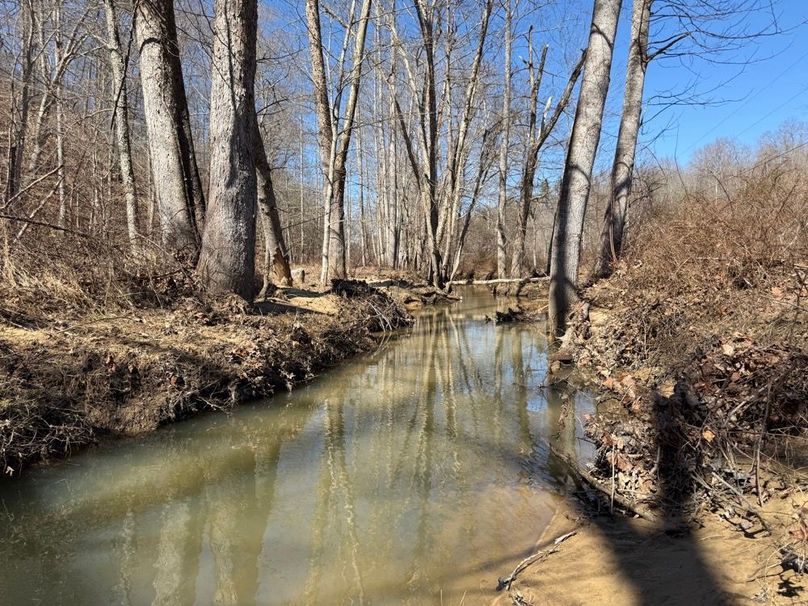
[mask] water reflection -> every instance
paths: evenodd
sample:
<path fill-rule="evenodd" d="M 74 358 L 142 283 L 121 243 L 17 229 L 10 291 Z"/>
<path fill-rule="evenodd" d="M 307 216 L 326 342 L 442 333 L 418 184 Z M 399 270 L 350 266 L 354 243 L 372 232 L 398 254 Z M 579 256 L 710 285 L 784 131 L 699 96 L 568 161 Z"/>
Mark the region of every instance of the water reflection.
<path fill-rule="evenodd" d="M 485 322 L 497 305 L 487 294 L 468 292 L 462 304 L 425 311 L 407 336 L 390 342 L 383 350 L 329 373 L 304 389 L 236 411 L 232 416 L 213 415 L 176 425 L 144 439 L 85 453 L 64 465 L 34 472 L 0 488 L 0 590 L 4 603 L 91 604 L 341 604 L 345 603 L 470 604 L 490 595 L 496 579 L 529 552 L 553 511 L 556 463 L 549 458 L 546 440 L 555 434 L 570 448 L 577 448 L 575 414 L 591 405 L 584 393 L 570 399 L 541 388 L 547 367 L 544 342 L 536 329 Z"/>

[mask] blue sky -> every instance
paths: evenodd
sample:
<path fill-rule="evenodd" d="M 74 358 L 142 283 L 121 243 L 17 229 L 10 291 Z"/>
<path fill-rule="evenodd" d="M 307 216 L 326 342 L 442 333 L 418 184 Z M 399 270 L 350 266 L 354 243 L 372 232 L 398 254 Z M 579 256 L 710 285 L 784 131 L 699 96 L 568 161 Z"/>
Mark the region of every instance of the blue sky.
<path fill-rule="evenodd" d="M 808 26 L 804 25 L 808 15 L 808 0 L 780 0 L 776 7 L 781 34 L 752 41 L 742 49 L 720 56 L 725 61 L 741 61 L 752 58 L 747 65 L 730 65 L 710 62 L 698 57 L 680 60 L 654 61 L 650 64 L 647 80 L 646 99 L 649 103 L 645 116 L 651 120 L 645 125 L 643 136 L 646 148 L 658 157 L 676 158 L 681 164 L 686 164 L 698 149 L 719 138 L 733 138 L 751 145 L 767 132 L 775 129 L 787 119 L 808 119 Z M 665 110 L 656 117 L 650 119 L 660 108 L 653 105 L 655 96 L 673 86 L 693 81 L 704 93 L 698 97 L 700 101 L 712 101 L 707 105 L 678 105 Z M 613 88 L 617 98 L 610 99 L 610 107 L 619 108 L 622 92 L 622 79 L 618 77 L 624 68 L 631 2 L 626 2 L 615 64 Z M 765 26 L 765 15 L 754 15 L 749 21 L 749 27 L 759 29 Z"/>

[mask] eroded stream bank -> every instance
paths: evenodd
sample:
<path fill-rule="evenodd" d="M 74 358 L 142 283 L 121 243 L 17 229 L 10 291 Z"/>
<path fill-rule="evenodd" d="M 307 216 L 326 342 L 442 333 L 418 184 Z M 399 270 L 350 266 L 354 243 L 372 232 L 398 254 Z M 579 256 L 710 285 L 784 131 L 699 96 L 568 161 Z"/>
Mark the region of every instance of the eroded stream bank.
<path fill-rule="evenodd" d="M 0 317 L 0 478 L 18 475 L 25 466 L 47 459 L 63 457 L 104 437 L 148 433 L 161 425 L 205 411 L 227 409 L 242 402 L 287 390 L 351 355 L 376 348 L 379 339 L 373 334 L 408 324 L 403 305 L 434 301 L 437 294 L 421 288 L 401 288 L 394 283 L 372 289 L 361 283 L 346 282 L 340 292 L 286 289 L 252 305 L 235 296 L 208 298 L 204 293 L 189 289 L 155 306 L 134 307 L 117 316 L 110 313 L 8 321 Z"/>
<path fill-rule="evenodd" d="M 163 428 L 145 438 L 84 452 L 64 465 L 29 471 L 20 479 L 1 486 L 2 503 L 0 591 L 12 603 L 187 603 L 340 604 L 350 602 L 440 604 L 477 603 L 495 598 L 496 579 L 529 553 L 555 511 L 565 468 L 546 449 L 548 438 L 561 436 L 575 449 L 575 422 L 559 427 L 562 406 L 585 414 L 592 406 L 588 393 L 564 394 L 542 387 L 547 371 L 546 344 L 535 327 L 490 323 L 497 302 L 485 291 L 467 291 L 462 303 L 421 311 L 412 330 L 371 355 L 361 356 L 292 393 L 235 409 L 231 415 L 210 415 Z"/>

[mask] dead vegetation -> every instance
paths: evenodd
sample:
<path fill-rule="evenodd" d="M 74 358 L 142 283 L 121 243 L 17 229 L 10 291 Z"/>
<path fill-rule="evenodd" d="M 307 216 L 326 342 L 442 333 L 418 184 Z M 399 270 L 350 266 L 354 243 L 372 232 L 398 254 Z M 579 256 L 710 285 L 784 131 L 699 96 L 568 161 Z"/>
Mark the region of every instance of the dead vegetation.
<path fill-rule="evenodd" d="M 572 344 L 576 363 L 595 371 L 605 392 L 598 417 L 585 420 L 588 435 L 598 448 L 591 472 L 612 497 L 619 494 L 626 509 L 657 511 L 661 517 L 697 516 L 707 510 L 716 513 L 750 535 L 776 533 L 783 550 L 782 562 L 800 562 L 806 550 L 789 533 L 805 503 L 805 466 L 808 444 L 808 209 L 802 177 L 786 179 L 781 170 L 768 170 L 739 182 L 724 200 L 691 193 L 678 203 L 652 210 L 635 229 L 630 256 L 610 279 L 590 286 L 574 317 Z"/>
<path fill-rule="evenodd" d="M 5 264 L 0 319 L 0 464 L 5 475 L 16 474 L 26 464 L 67 453 L 109 434 L 134 434 L 153 430 L 160 424 L 207 410 L 227 408 L 245 400 L 263 397 L 314 377 L 317 372 L 349 355 L 372 348 L 378 339 L 373 334 L 406 325 L 409 319 L 401 304 L 384 291 L 356 281 L 350 289 L 335 284 L 334 293 L 296 290 L 277 291 L 272 301 L 249 303 L 236 296 L 210 298 L 198 287 L 191 272 L 179 261 L 173 268 L 141 261 L 118 265 L 114 255 L 99 255 L 67 254 L 63 251 L 35 267 L 18 262 Z"/>

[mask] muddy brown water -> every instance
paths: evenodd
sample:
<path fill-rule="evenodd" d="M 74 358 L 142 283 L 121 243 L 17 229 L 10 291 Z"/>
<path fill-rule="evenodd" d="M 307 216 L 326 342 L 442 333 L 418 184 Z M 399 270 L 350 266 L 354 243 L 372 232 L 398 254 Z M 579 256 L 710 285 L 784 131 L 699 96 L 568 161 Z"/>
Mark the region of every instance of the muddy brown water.
<path fill-rule="evenodd" d="M 386 343 L 380 350 L 347 363 L 294 392 L 240 408 L 229 415 L 211 414 L 164 428 L 143 439 L 124 441 L 87 451 L 53 467 L 30 470 L 20 479 L 0 484 L 0 604 L 473 604 L 490 600 L 498 576 L 506 576 L 534 547 L 561 497 L 564 471 L 548 451 L 547 440 L 566 435 L 570 448 L 586 448 L 559 419 L 563 405 L 580 415 L 592 409 L 591 397 L 585 392 L 563 393 L 542 387 L 547 370 L 546 343 L 535 326 L 492 324 L 485 317 L 509 303 L 470 288 L 462 291 L 463 302 L 419 313 L 413 328 Z"/>

